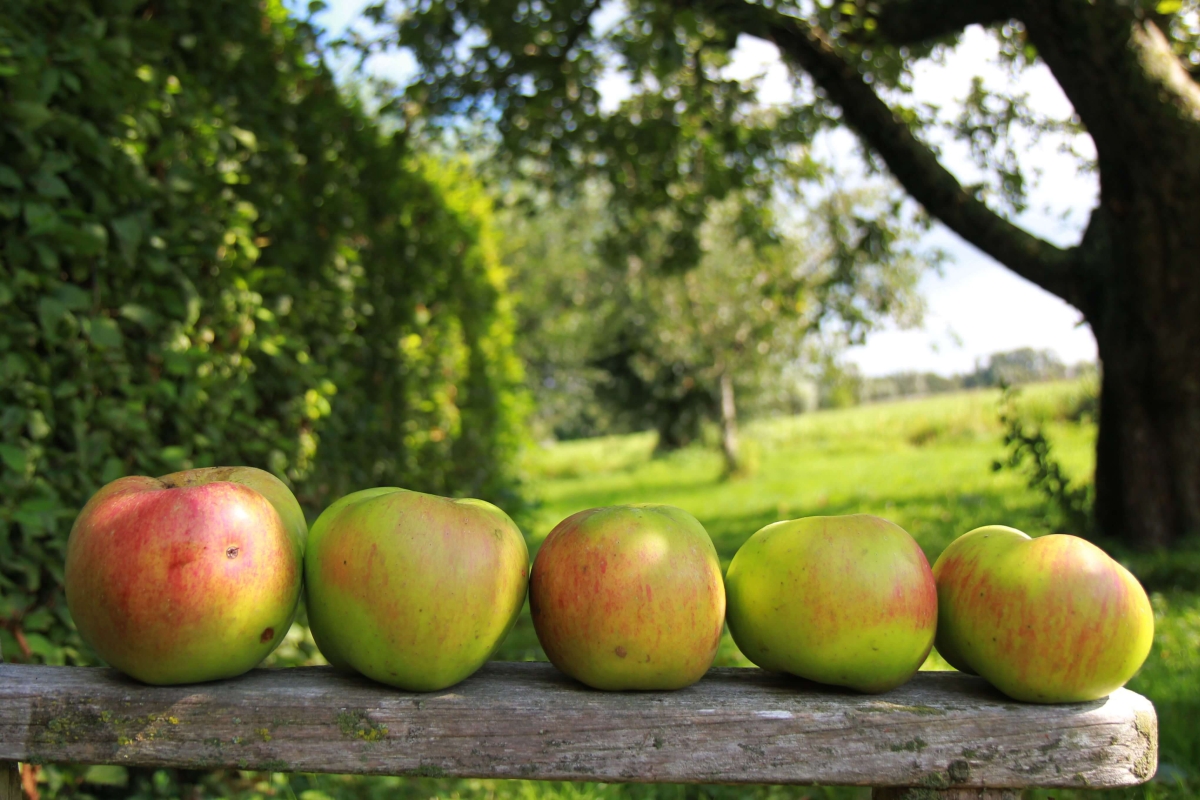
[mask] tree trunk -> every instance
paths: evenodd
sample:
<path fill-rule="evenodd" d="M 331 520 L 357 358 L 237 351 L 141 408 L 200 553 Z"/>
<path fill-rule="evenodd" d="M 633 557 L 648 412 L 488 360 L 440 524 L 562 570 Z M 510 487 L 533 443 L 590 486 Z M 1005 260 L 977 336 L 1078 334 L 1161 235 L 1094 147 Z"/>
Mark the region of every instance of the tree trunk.
<path fill-rule="evenodd" d="M 735 474 L 740 468 L 737 422 L 734 388 L 732 378 L 728 369 L 723 369 L 720 376 L 720 400 L 721 438 L 722 450 L 725 461 L 726 474 Z"/>
<path fill-rule="evenodd" d="M 1096 525 L 1102 535 L 1139 548 L 1165 547 L 1188 534 L 1200 533 L 1200 88 L 1188 76 L 1157 26 L 1125 8 L 1102 12 L 1083 0 L 1060 0 L 1054 4 L 1030 3 L 1023 15 L 1030 37 L 1084 122 L 1097 148 L 1101 195 L 1077 254 L 1077 303 L 1094 331 L 1103 370 L 1096 471 Z"/>
<path fill-rule="evenodd" d="M 1102 535 L 1139 548 L 1167 547 L 1184 535 L 1200 533 L 1200 296 L 1193 275 L 1200 270 L 1200 197 L 1163 197 L 1174 181 L 1166 180 L 1154 189 L 1137 193 L 1122 218 L 1113 222 L 1109 262 L 1099 266 L 1111 273 L 1088 318 L 1095 334 L 1103 370 L 1096 470 L 1096 526 Z M 1200 191 L 1200 174 L 1191 191 Z"/>

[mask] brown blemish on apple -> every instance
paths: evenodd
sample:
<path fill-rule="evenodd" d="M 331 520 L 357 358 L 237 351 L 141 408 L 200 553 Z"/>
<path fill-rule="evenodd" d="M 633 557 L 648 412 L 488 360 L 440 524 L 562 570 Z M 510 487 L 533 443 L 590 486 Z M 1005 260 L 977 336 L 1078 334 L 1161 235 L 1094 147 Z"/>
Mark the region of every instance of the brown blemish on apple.
<path fill-rule="evenodd" d="M 240 550 L 239 546 L 230 546 L 226 548 L 225 554 L 228 559 L 234 559 L 238 557 Z"/>
<path fill-rule="evenodd" d="M 614 651 L 616 655 L 620 658 L 625 658 L 627 655 L 627 650 L 622 646 L 617 646 Z"/>
<path fill-rule="evenodd" d="M 265 643 L 271 640 L 274 636 L 274 629 L 271 627 L 267 627 L 263 632 L 260 637 L 260 642 Z"/>

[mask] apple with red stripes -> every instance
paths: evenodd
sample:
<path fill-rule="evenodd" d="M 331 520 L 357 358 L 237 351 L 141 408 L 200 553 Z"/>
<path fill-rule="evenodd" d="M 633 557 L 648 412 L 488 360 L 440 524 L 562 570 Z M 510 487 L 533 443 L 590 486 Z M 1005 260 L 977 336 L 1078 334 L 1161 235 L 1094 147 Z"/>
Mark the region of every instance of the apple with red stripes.
<path fill-rule="evenodd" d="M 940 654 L 955 668 L 978 674 L 1014 700 L 1048 703 L 1079 702 L 1102 698 L 1125 684 L 1138 670 L 1150 652 L 1154 633 L 1154 614 L 1146 593 L 1135 577 L 1100 548 L 1078 537 L 1058 534 L 1032 538 L 1017 529 L 989 525 L 963 534 L 945 549 L 933 567 L 938 593 L 939 615 L 936 645 Z"/>
<path fill-rule="evenodd" d="M 304 515 L 288 487 L 268 472 L 248 467 L 216 467 L 179 472 L 159 478 L 131 476 L 108 483 L 91 498 L 76 519 L 68 541 L 64 580 L 68 607 L 83 639 L 106 663 L 143 682 L 153 684 L 193 683 L 237 676 L 256 666 L 284 638 L 295 615 L 301 591 L 303 555 L 307 531 Z"/>
<path fill-rule="evenodd" d="M 635 504 L 583 510 L 563 520 L 547 535 L 535 558 L 530 581 L 530 609 L 537 636 L 550 661 L 563 672 L 593 688 L 608 690 L 667 690 L 683 688 L 699 680 L 712 664 L 720 642 L 725 610 L 725 596 L 717 553 L 709 535 L 699 521 L 682 509 L 663 504 Z"/>

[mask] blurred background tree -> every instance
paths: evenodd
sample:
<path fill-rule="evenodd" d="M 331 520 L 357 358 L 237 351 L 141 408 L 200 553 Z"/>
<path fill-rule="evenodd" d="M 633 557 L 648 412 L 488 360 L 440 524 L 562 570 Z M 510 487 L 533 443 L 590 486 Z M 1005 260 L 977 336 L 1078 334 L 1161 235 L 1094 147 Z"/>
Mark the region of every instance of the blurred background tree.
<path fill-rule="evenodd" d="M 527 362 L 538 422 L 557 438 L 649 429 L 657 431 L 660 450 L 678 449 L 698 439 L 704 422 L 717 423 L 728 472 L 738 472 L 737 418 L 739 406 L 768 406 L 796 380 L 795 365 L 811 357 L 819 332 L 838 347 L 859 342 L 884 319 L 910 324 L 920 320 L 920 302 L 915 291 L 917 279 L 933 254 L 916 253 L 914 235 L 899 225 L 880 227 L 884 215 L 863 216 L 860 211 L 886 198 L 836 191 L 791 222 L 788 231 L 766 244 L 738 234 L 747 198 L 738 192 L 713 205 L 699 235 L 700 261 L 685 273 L 656 270 L 656 250 L 648 250 L 649 263 L 631 253 L 615 264 L 603 257 L 607 219 L 602 210 L 607 204 L 598 193 L 565 200 L 546 199 L 536 210 L 512 210 L 514 285 L 518 293 L 518 350 Z"/>

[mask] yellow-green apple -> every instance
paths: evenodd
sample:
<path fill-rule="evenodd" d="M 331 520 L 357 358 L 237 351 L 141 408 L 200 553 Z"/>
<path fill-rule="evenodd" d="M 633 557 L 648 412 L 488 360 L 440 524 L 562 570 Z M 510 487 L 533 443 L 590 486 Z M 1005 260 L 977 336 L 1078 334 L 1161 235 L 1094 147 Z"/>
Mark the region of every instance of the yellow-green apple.
<path fill-rule="evenodd" d="M 452 499 L 396 488 L 366 489 L 341 498 L 324 511 L 312 526 L 305 561 L 308 618 L 315 641 L 324 656 L 333 665 L 409 691 L 435 691 L 458 683 L 476 671 L 497 649 L 517 619 L 526 595 L 529 561 L 527 546 L 518 527 L 500 508 L 479 499 Z"/>
<path fill-rule="evenodd" d="M 268 472 L 245 467 L 192 470 L 157 478 L 134 476 L 119 479 L 100 489 L 83 508 L 69 536 L 64 579 L 68 607 L 83 639 L 110 665 L 143 682 L 154 684 L 192 683 L 236 676 L 256 666 L 282 640 L 295 614 L 301 588 L 304 542 L 307 531 L 302 512 L 288 488 Z"/>
<path fill-rule="evenodd" d="M 1087 701 L 1103 697 L 1125 684 L 1137 671 L 1149 653 L 1153 638 L 1153 612 L 1145 592 L 1134 576 L 1095 545 L 1072 535 L 1050 535 L 1034 538 L 1005 526 L 987 526 L 968 532 L 951 543 L 934 564 L 939 604 L 937 650 L 953 667 L 978 674 L 1015 700 L 1050 703 Z"/>
<path fill-rule="evenodd" d="M 723 626 L 725 599 L 718 558 L 710 537 L 700 523 L 686 511 L 667 505 L 639 504 L 582 510 L 559 523 L 544 540 L 535 559 L 530 581 L 530 607 L 537 636 L 551 662 L 565 673 L 594 688 L 610 690 L 679 689 L 698 681 L 713 663 Z"/>
<path fill-rule="evenodd" d="M 747 540 L 733 558 L 725 577 L 729 606 L 728 623 L 733 639 L 746 657 L 762 668 L 867 692 L 883 692 L 905 683 L 918 670 L 933 646 L 937 616 L 936 586 L 926 557 L 912 537 L 900 527 L 876 516 L 854 515 L 804 518 L 767 525 Z"/>

